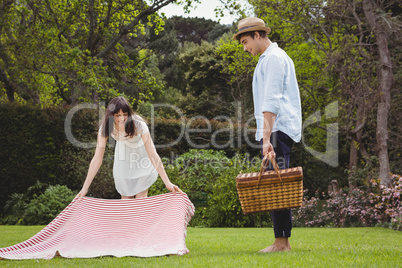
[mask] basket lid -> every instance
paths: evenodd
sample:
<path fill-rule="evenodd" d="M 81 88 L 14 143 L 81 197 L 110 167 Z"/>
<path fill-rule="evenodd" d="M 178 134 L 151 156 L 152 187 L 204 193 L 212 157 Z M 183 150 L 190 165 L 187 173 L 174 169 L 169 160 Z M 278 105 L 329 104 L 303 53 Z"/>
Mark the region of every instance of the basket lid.
<path fill-rule="evenodd" d="M 298 176 L 303 177 L 303 174 L 302 167 L 298 166 L 300 167 L 296 167 L 285 169 L 281 169 L 280 168 L 279 173 L 282 179 L 284 179 L 288 177 L 293 177 Z M 252 173 L 240 173 L 236 178 L 236 182 L 241 182 L 252 181 L 258 179 L 259 175 L 259 172 L 254 172 Z M 264 171 L 261 177 L 263 179 L 277 179 L 278 177 L 275 171 L 273 170 Z"/>

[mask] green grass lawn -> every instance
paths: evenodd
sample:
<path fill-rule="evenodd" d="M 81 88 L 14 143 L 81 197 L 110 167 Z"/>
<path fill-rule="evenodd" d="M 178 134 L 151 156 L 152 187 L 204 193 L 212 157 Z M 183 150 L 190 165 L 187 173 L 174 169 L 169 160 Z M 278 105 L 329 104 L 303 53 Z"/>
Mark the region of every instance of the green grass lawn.
<path fill-rule="evenodd" d="M 266 254 L 259 254 L 257 251 L 273 243 L 272 228 L 188 228 L 186 244 L 191 253 L 183 256 L 177 256 L 146 258 L 125 257 L 123 258 L 107 257 L 88 259 L 73 259 L 55 258 L 51 260 L 28 260 L 20 261 L 0 260 L 0 266 L 11 267 L 402 267 L 402 232 L 381 228 L 294 228 L 291 240 L 292 251 Z M 41 230 L 44 226 L 0 226 L 0 247 L 6 247 L 26 240 Z"/>

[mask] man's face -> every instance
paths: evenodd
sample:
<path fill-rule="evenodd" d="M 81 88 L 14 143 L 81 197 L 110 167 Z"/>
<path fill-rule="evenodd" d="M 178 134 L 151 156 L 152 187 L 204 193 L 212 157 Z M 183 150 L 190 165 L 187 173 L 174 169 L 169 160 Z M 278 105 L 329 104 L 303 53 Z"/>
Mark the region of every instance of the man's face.
<path fill-rule="evenodd" d="M 258 40 L 259 40 L 255 34 L 254 39 L 251 36 L 247 35 L 246 36 L 242 36 L 240 39 L 240 43 L 243 45 L 244 51 L 251 53 L 254 57 L 255 56 L 261 53 L 260 52 Z"/>

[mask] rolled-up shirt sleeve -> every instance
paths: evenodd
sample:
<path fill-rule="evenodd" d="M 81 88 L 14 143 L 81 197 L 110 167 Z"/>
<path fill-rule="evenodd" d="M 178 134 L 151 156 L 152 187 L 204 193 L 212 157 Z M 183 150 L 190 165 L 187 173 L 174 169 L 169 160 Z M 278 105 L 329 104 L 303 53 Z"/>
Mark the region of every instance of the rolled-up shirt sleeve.
<path fill-rule="evenodd" d="M 264 73 L 264 82 L 263 84 L 264 88 L 263 93 L 264 91 L 262 110 L 262 112 L 270 112 L 276 115 L 278 114 L 280 107 L 280 100 L 283 94 L 284 86 L 285 68 L 285 64 L 281 58 L 275 55 L 270 55 L 264 59 L 261 66 Z"/>

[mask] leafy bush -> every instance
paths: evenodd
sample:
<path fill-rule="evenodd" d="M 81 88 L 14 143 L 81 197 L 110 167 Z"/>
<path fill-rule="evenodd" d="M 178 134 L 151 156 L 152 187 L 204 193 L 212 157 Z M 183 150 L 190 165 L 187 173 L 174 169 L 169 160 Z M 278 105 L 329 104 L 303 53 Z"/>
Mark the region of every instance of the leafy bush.
<path fill-rule="evenodd" d="M 320 208 L 319 200 L 320 201 L 321 201 L 318 196 L 319 196 L 319 192 L 316 192 L 316 196 L 314 197 L 309 198 L 307 194 L 308 190 L 306 188 L 304 191 L 304 196 L 303 200 L 302 205 L 292 216 L 293 216 L 293 226 L 297 227 L 301 227 L 322 226 L 316 220 L 317 215 L 322 211 L 322 204 Z"/>
<path fill-rule="evenodd" d="M 9 200 L 7 200 L 6 204 L 4 207 L 5 211 L 5 215 L 1 220 L 1 224 L 9 225 L 20 224 L 21 224 L 24 215 L 27 207 L 26 196 L 26 195 L 19 193 L 15 193 L 11 195 Z"/>
<path fill-rule="evenodd" d="M 315 227 L 320 226 L 351 227 L 360 226 L 368 227 L 378 225 L 383 225 L 398 230 L 402 230 L 402 208 L 401 204 L 402 182 L 402 177 L 398 175 L 392 175 L 392 187 L 388 188 L 383 185 L 379 184 L 379 180 L 371 180 L 366 191 L 356 188 L 350 191 L 343 189 L 339 192 L 331 195 L 329 199 L 324 201 L 324 204 L 320 205 L 323 201 L 314 197 L 310 199 L 304 197 L 303 205 L 294 216 L 294 222 L 295 226 L 302 226 Z"/>
<path fill-rule="evenodd" d="M 208 202 L 208 207 L 203 207 L 208 227 L 247 227 L 252 226 L 257 227 L 268 226 L 272 225 L 269 213 L 262 213 L 244 216 L 241 206 L 236 187 L 236 181 L 235 179 L 239 173 L 258 172 L 262 161 L 256 157 L 249 160 L 249 155 L 236 155 L 235 157 L 231 158 L 229 163 L 224 168 L 215 182 L 213 186 L 213 190 Z"/>
<path fill-rule="evenodd" d="M 32 225 L 43 225 L 47 224 L 51 221 L 73 200 L 77 193 L 73 193 L 70 189 L 65 186 L 59 185 L 54 186 L 49 186 L 44 193 L 38 196 L 34 194 L 34 199 L 31 200 L 27 206 L 25 214 L 23 218 L 23 224 Z"/>
<path fill-rule="evenodd" d="M 211 227 L 238 227 L 249 226 L 253 223 L 250 217 L 243 214 L 237 192 L 235 179 L 239 172 L 238 168 L 236 169 L 232 164 L 224 170 L 213 185 L 213 190 L 208 202 L 208 207 L 203 207 L 207 221 L 207 225 Z"/>
<path fill-rule="evenodd" d="M 228 158 L 223 151 L 205 150 L 197 150 L 193 149 L 170 162 L 164 157 L 165 168 L 170 180 L 181 188 L 189 197 L 196 207 L 196 211 L 194 216 L 190 222 L 190 226 L 224 227 L 265 226 L 270 224 L 270 218 L 269 214 L 246 216 L 243 214 L 237 193 L 235 178 L 241 172 L 252 172 L 259 170 L 261 161 L 258 157 L 250 159 L 250 155 L 237 155 L 232 158 Z M 167 191 L 162 181 L 158 180 L 150 189 L 150 195 L 154 195 L 163 193 Z"/>
<path fill-rule="evenodd" d="M 169 161 L 166 157 L 163 159 L 166 171 L 171 181 L 179 186 L 181 190 L 185 192 L 196 207 L 196 211 L 191 223 L 193 225 L 204 225 L 203 220 L 204 216 L 201 207 L 206 207 L 208 204 L 208 199 L 212 191 L 216 180 L 222 171 L 223 166 L 231 160 L 226 157 L 224 151 L 204 150 L 200 150 L 192 149 L 188 152 L 183 154 L 175 159 Z M 151 187 L 150 192 L 151 195 L 166 192 L 166 188 L 160 180 Z"/>
<path fill-rule="evenodd" d="M 402 207 L 401 203 L 402 185 L 402 176 L 393 174 L 391 178 L 392 184 L 389 188 L 381 184 L 379 184 L 379 180 L 371 180 L 371 185 L 374 191 L 369 195 L 370 203 L 374 205 L 375 209 L 374 211 L 374 215 L 378 222 L 384 226 L 389 227 L 396 230 L 402 231 Z"/>
<path fill-rule="evenodd" d="M 14 224 L 21 224 L 25 215 L 28 204 L 30 200 L 34 198 L 34 196 L 40 195 L 47 186 L 46 184 L 39 182 L 41 181 L 36 181 L 36 183 L 28 188 L 26 193 L 22 194 L 23 193 L 16 193 L 12 194 L 10 198 L 6 202 L 4 207 L 5 211 L 5 216 L 1 220 L 1 224 L 13 225 Z"/>

